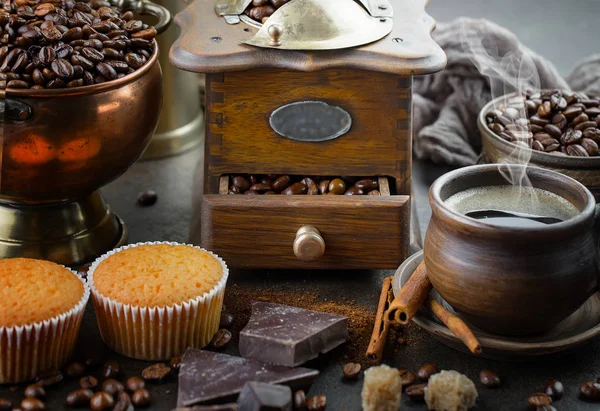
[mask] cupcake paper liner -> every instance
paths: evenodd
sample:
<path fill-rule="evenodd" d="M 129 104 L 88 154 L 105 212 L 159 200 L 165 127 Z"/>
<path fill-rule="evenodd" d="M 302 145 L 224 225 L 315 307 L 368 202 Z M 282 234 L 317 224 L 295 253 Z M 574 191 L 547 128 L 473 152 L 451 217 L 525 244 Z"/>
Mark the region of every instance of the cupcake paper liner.
<path fill-rule="evenodd" d="M 46 320 L 29 325 L 6 327 L 0 327 L 0 384 L 14 384 L 34 379 L 39 373 L 48 370 L 58 370 L 64 366 L 73 352 L 76 343 L 84 313 L 90 294 L 90 290 L 87 284 L 77 272 L 68 269 L 81 280 L 84 286 L 84 294 L 80 301 L 69 311 Z"/>
<path fill-rule="evenodd" d="M 111 251 L 100 257 L 93 263 L 88 272 L 88 279 L 99 328 L 103 340 L 111 349 L 125 356 L 141 360 L 158 361 L 169 359 L 184 352 L 187 347 L 202 348 L 209 343 L 218 329 L 226 284 L 229 272 L 225 262 L 215 254 L 196 246 L 171 242 L 147 242 L 124 246 Z M 126 249 L 143 245 L 158 245 L 156 244 L 185 245 L 207 252 L 221 263 L 223 270 L 223 277 L 209 292 L 188 301 L 166 307 L 143 307 L 122 303 L 105 296 L 95 288 L 93 277 L 95 269 L 108 257 Z"/>

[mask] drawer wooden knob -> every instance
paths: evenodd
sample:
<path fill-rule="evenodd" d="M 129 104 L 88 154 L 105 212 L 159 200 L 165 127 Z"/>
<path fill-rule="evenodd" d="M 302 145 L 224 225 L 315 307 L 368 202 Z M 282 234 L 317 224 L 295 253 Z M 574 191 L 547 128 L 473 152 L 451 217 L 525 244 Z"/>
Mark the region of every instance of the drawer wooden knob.
<path fill-rule="evenodd" d="M 295 240 L 293 246 L 295 256 L 302 261 L 314 261 L 321 257 L 325 251 L 325 243 L 319 231 L 315 227 L 307 225 L 308 226 L 303 226 L 297 231 Z"/>

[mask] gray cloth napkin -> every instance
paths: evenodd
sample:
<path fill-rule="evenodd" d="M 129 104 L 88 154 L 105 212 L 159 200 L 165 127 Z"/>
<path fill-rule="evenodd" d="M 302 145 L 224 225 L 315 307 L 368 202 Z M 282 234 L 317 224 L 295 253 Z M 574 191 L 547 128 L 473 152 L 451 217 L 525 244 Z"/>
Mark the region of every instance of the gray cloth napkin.
<path fill-rule="evenodd" d="M 552 63 L 521 44 L 515 35 L 506 29 L 486 20 L 461 18 L 449 23 L 439 24 L 433 34 L 433 39 L 446 51 L 448 62 L 446 69 L 432 75 L 416 77 L 414 81 L 413 111 L 414 115 L 414 155 L 420 159 L 429 159 L 437 163 L 461 166 L 475 164 L 481 148 L 481 138 L 477 129 L 477 115 L 485 104 L 495 97 L 517 90 L 540 88 L 575 90 L 593 94 L 600 94 L 600 55 L 593 56 L 579 63 L 566 80 L 561 77 Z"/>

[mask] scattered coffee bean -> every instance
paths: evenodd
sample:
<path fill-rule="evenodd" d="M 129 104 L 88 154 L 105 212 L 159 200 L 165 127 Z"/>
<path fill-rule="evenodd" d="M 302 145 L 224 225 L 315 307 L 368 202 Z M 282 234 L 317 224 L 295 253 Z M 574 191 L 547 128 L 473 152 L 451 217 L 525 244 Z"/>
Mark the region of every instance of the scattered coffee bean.
<path fill-rule="evenodd" d="M 126 392 L 122 391 L 117 395 L 116 402 L 116 403 L 113 409 L 113 411 L 133 411 L 134 409 L 131 398 L 130 397 Z"/>
<path fill-rule="evenodd" d="M 98 385 L 98 381 L 95 377 L 91 376 L 85 376 L 87 377 L 82 377 L 80 380 L 80 387 L 83 389 L 93 389 L 97 387 Z"/>
<path fill-rule="evenodd" d="M 94 394 L 91 389 L 78 389 L 69 393 L 66 399 L 66 406 L 73 408 L 86 407 L 90 405 L 90 400 Z"/>
<path fill-rule="evenodd" d="M 309 397 L 306 401 L 307 409 L 310 411 L 323 411 L 325 410 L 327 405 L 327 401 L 326 396 L 321 394 L 322 395 L 318 395 L 311 397 Z"/>
<path fill-rule="evenodd" d="M 533 407 L 537 407 L 545 405 L 548 405 L 552 403 L 552 400 L 550 396 L 544 393 L 533 393 L 528 399 L 528 403 Z"/>
<path fill-rule="evenodd" d="M 103 368 L 102 373 L 103 378 L 108 379 L 113 378 L 117 378 L 120 376 L 121 372 L 121 368 L 120 363 L 114 360 L 110 360 L 105 363 Z"/>
<path fill-rule="evenodd" d="M 413 400 L 423 400 L 424 398 L 424 391 L 427 384 L 416 384 L 408 386 L 405 390 L 405 393 Z"/>
<path fill-rule="evenodd" d="M 586 382 L 580 386 L 579 390 L 581 398 L 587 401 L 592 402 L 600 402 L 600 383 L 590 382 Z"/>
<path fill-rule="evenodd" d="M 124 390 L 124 388 L 123 384 L 116 380 L 112 378 L 111 378 L 102 382 L 101 386 L 101 390 L 115 396 Z"/>
<path fill-rule="evenodd" d="M 293 409 L 296 411 L 306 411 L 307 408 L 305 392 L 303 390 L 299 390 L 294 393 L 293 398 Z"/>
<path fill-rule="evenodd" d="M 43 399 L 46 397 L 46 393 L 43 387 L 37 384 L 31 384 L 26 387 L 24 393 L 25 397 L 30 397 L 34 398 Z"/>
<path fill-rule="evenodd" d="M 145 368 L 142 372 L 142 377 L 145 381 L 150 382 L 161 382 L 165 380 L 169 375 L 171 371 L 170 367 L 163 363 L 158 363 Z"/>
<path fill-rule="evenodd" d="M 232 335 L 230 331 L 226 329 L 219 329 L 215 335 L 214 335 L 212 341 L 211 339 L 210 345 L 213 349 L 218 350 L 224 349 L 230 341 L 232 337 Z"/>
<path fill-rule="evenodd" d="M 0 398 L 0 411 L 11 411 L 13 407 L 12 406 L 12 402 L 9 400 L 5 398 Z"/>
<path fill-rule="evenodd" d="M 433 364 L 425 364 L 418 370 L 417 375 L 422 381 L 428 381 L 430 377 L 438 372 L 437 366 Z"/>
<path fill-rule="evenodd" d="M 354 380 L 358 379 L 359 376 L 361 371 L 361 365 L 356 363 L 349 363 L 345 365 L 344 365 L 342 370 L 344 378 L 348 380 Z"/>
<path fill-rule="evenodd" d="M 135 391 L 132 396 L 132 401 L 134 406 L 136 407 L 143 408 L 147 407 L 151 404 L 151 400 L 152 400 L 150 392 L 146 389 L 142 388 Z"/>
<path fill-rule="evenodd" d="M 43 387 L 49 387 L 55 385 L 59 383 L 64 379 L 63 374 L 59 371 L 47 371 L 39 374 L 36 380 L 37 384 Z"/>
<path fill-rule="evenodd" d="M 224 328 L 228 329 L 232 326 L 234 319 L 233 315 L 229 313 L 223 312 L 222 311 L 220 319 L 219 328 Z"/>
<path fill-rule="evenodd" d="M 139 205 L 145 207 L 154 205 L 157 201 L 158 196 L 157 195 L 155 191 L 151 190 L 147 190 L 147 191 L 140 193 L 138 197 L 137 201 Z"/>
<path fill-rule="evenodd" d="M 66 376 L 70 378 L 81 378 L 85 373 L 86 368 L 84 364 L 81 362 L 76 362 L 78 361 L 70 363 L 66 368 L 65 371 Z"/>
<path fill-rule="evenodd" d="M 564 393 L 564 388 L 563 384 L 559 381 L 554 379 L 552 379 L 546 382 L 545 393 L 551 397 L 554 401 L 560 400 L 563 397 Z"/>
<path fill-rule="evenodd" d="M 556 155 L 565 155 L 581 157 L 594 157 L 600 155 L 596 148 L 600 141 L 600 96 L 592 97 L 582 93 L 568 93 L 555 90 L 550 93 L 527 93 L 524 100 L 520 96 L 522 102 L 512 101 L 487 113 L 485 117 L 489 128 L 501 138 L 516 144 L 529 144 L 532 149 Z M 513 104 L 522 105 L 523 110 L 517 110 L 519 114 L 515 117 L 516 109 Z M 592 140 L 595 144 L 587 140 L 583 143 L 583 137 Z"/>
<path fill-rule="evenodd" d="M 115 403 L 113 396 L 108 393 L 100 391 L 100 392 L 94 394 L 91 399 L 90 402 L 91 409 L 94 411 L 102 411 L 111 409 L 114 407 Z"/>
<path fill-rule="evenodd" d="M 404 369 L 399 369 L 398 372 L 400 376 L 402 386 L 405 388 L 410 385 L 414 383 L 415 379 L 416 379 L 414 374 L 413 373 L 409 371 Z"/>
<path fill-rule="evenodd" d="M 496 388 L 500 386 L 501 384 L 501 380 L 499 376 L 494 371 L 490 370 L 484 370 L 480 372 L 480 381 L 485 387 L 490 388 Z"/>
<path fill-rule="evenodd" d="M 45 404 L 40 399 L 36 398 L 26 398 L 21 402 L 20 406 L 23 411 L 38 411 L 45 410 Z"/>
<path fill-rule="evenodd" d="M 133 392 L 142 388 L 146 387 L 146 383 L 139 377 L 129 377 L 125 383 L 125 387 L 129 392 Z"/>

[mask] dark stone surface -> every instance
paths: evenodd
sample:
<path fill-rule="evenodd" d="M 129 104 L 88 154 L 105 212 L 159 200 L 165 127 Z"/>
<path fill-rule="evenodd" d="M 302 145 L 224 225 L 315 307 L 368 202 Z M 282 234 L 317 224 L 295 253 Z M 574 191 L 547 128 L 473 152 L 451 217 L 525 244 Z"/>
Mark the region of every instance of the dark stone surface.
<path fill-rule="evenodd" d="M 475 382 L 480 395 L 478 410 L 528 410 L 527 399 L 532 393 L 542 390 L 547 380 L 554 377 L 565 384 L 565 396 L 554 404 L 558 410 L 599 410 L 599 405 L 578 400 L 578 388 L 580 384 L 600 377 L 600 338 L 572 352 L 529 363 L 509 363 L 480 359 L 449 349 L 416 327 L 411 327 L 411 343 L 394 353 L 387 352 L 385 363 L 415 372 L 423 363 L 436 363 L 440 369 L 454 369 L 465 374 Z M 597 50 L 600 31 L 598 4 L 596 0 L 580 0 L 572 2 L 505 0 L 433 0 L 427 9 L 437 21 L 448 21 L 458 16 L 485 17 L 513 30 L 526 44 L 555 63 L 562 74 L 567 74 L 576 61 Z M 107 200 L 128 225 L 130 242 L 158 240 L 187 241 L 191 211 L 192 178 L 199 155 L 197 150 L 177 157 L 136 164 L 123 176 L 103 190 Z M 344 296 L 370 307 L 375 307 L 383 278 L 392 272 L 364 271 L 360 272 L 288 271 L 233 272 L 228 283 L 249 286 L 268 283 L 278 288 L 295 290 L 318 289 L 322 299 L 334 299 Z M 342 379 L 342 364 L 314 361 L 310 363 L 322 373 L 307 395 L 325 394 L 328 399 L 328 410 L 360 410 L 360 396 L 362 377 L 353 383 Z M 124 378 L 139 374 L 150 363 L 126 359 L 112 352 L 102 343 L 90 304 L 85 317 L 77 348 L 76 359 L 84 351 L 92 351 L 121 362 L 125 371 Z M 429 185 L 448 168 L 414 162 L 414 187 L 421 230 L 425 229 L 430 213 L 426 197 Z M 164 384 L 148 386 L 154 398 L 151 410 L 169 410 L 176 405 L 177 387 L 174 378 Z M 78 386 L 77 381 L 66 381 L 48 390 L 47 409 L 63 409 L 67 393 Z M 478 380 L 479 372 L 484 369 L 496 370 L 504 382 L 500 388 L 492 390 L 483 387 Z M 156 190 L 159 199 L 154 206 L 143 208 L 136 204 L 138 193 L 150 189 Z M 15 388 L 0 386 L 0 396 L 20 402 L 25 384 Z M 415 403 L 403 395 L 402 410 L 426 410 L 424 403 Z M 225 352 L 236 355 L 238 349 L 232 344 Z M 99 377 L 100 370 L 91 373 Z"/>

